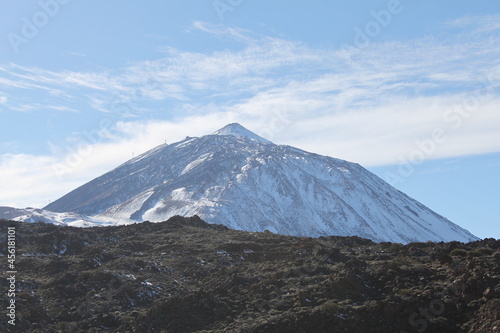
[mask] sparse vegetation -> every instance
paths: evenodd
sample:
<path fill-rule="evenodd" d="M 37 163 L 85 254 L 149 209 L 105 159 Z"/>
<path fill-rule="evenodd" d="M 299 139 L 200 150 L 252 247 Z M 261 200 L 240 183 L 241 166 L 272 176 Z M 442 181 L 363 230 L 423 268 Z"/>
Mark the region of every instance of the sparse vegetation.
<path fill-rule="evenodd" d="M 17 262 L 19 275 L 18 320 L 16 328 L 20 332 L 317 332 L 416 332 L 415 322 L 425 320 L 426 332 L 495 332 L 495 327 L 500 327 L 500 241 L 492 239 L 466 244 L 456 242 L 448 243 L 378 244 L 360 237 L 336 237 L 304 238 L 277 235 L 269 232 L 257 233 L 230 230 L 224 226 L 207 224 L 197 217 L 187 218 L 175 217 L 164 223 L 145 223 L 126 226 L 83 229 L 57 226 L 40 223 L 28 224 L 0 221 L 0 239 L 4 239 L 7 225 L 15 225 L 18 237 Z M 0 331 L 8 331 L 6 320 L 1 320 Z M 0 253 L 6 254 L 6 246 L 3 240 L 0 244 Z M 428 318 L 421 315 L 422 309 L 429 309 Z M 3 278 L 0 284 L 5 291 L 7 281 Z"/>
<path fill-rule="evenodd" d="M 468 253 L 469 252 L 463 249 L 455 249 L 450 252 L 451 257 L 452 256 L 458 256 L 463 257 L 467 256 Z"/>

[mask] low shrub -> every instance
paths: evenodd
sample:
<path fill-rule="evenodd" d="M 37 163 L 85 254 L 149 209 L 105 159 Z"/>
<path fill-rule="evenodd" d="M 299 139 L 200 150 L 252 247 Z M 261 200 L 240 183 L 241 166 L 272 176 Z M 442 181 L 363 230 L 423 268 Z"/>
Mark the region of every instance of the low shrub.
<path fill-rule="evenodd" d="M 452 256 L 459 256 L 463 257 L 467 256 L 467 251 L 463 249 L 455 249 L 450 252 L 451 257 Z"/>

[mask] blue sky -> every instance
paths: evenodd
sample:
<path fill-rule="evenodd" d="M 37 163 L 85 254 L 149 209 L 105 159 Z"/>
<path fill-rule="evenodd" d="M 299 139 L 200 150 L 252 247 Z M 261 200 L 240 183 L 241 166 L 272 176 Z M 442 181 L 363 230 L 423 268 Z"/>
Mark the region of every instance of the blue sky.
<path fill-rule="evenodd" d="M 0 116 L 3 122 L 0 137 L 0 205 L 40 207 L 142 152 L 162 143 L 210 133 L 231 122 L 237 122 L 272 141 L 359 163 L 411 196 L 479 236 L 500 238 L 500 3 L 496 0 L 472 1 L 299 1 L 221 0 L 147 1 L 42 0 L 0 2 Z"/>

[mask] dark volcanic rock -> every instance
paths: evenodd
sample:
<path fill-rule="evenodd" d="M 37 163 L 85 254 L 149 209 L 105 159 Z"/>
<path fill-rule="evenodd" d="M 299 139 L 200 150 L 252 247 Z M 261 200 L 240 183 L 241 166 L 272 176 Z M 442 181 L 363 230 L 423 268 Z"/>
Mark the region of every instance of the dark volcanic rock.
<path fill-rule="evenodd" d="M 269 232 L 257 233 L 229 230 L 226 226 L 207 224 L 196 216 L 191 218 L 175 217 L 163 223 L 143 223 L 126 226 L 80 229 L 40 223 L 32 224 L 0 221 L 0 239 L 6 240 L 7 226 L 16 226 L 16 261 L 17 277 L 16 328 L 10 327 L 5 318 L 0 323 L 0 331 L 27 332 L 344 332 L 500 332 L 500 241 L 491 239 L 470 243 L 415 243 L 404 245 L 393 243 L 377 243 L 357 237 L 335 237 L 303 238 L 277 235 Z M 5 276 L 0 283 L 3 291 L 9 290 Z M 2 240 L 0 253 L 7 254 L 7 244 Z M 3 292 L 4 304 L 9 300 Z"/>

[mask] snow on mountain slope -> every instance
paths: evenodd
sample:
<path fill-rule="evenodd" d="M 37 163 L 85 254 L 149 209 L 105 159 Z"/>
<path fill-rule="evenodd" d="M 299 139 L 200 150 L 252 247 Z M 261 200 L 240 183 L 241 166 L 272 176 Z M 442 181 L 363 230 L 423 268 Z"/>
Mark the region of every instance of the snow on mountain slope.
<path fill-rule="evenodd" d="M 417 241 L 447 241 L 456 240 L 465 242 L 476 240 L 475 236 L 402 193 L 357 164 L 311 153 L 290 146 L 276 145 L 258 136 L 238 124 L 231 124 L 212 134 L 197 138 L 189 138 L 177 143 L 159 146 L 80 187 L 47 206 L 46 210 L 57 212 L 70 212 L 90 216 L 93 221 L 121 221 L 128 223 L 146 220 L 163 221 L 174 215 L 198 215 L 208 222 L 224 224 L 232 228 L 251 231 L 268 230 L 282 234 L 304 236 L 341 235 L 346 236 L 356 235 L 379 241 L 406 242 Z"/>
<path fill-rule="evenodd" d="M 29 208 L 21 209 L 10 207 L 0 207 L 0 219 L 34 223 L 35 222 L 42 222 L 60 225 L 65 225 L 77 227 L 87 227 L 98 226 L 115 225 L 119 222 L 114 219 L 103 219 L 97 220 L 80 214 L 60 212 L 60 213 L 48 211 L 43 209 Z"/>

